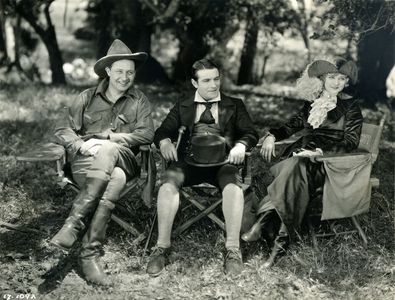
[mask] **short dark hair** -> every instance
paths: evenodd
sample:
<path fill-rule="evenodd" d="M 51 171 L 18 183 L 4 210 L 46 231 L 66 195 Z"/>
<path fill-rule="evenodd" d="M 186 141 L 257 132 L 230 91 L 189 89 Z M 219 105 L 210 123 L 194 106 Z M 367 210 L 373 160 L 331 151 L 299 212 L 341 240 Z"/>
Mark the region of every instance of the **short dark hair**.
<path fill-rule="evenodd" d="M 197 81 L 198 80 L 197 76 L 197 72 L 200 70 L 205 69 L 218 69 L 219 73 L 220 71 L 220 69 L 217 63 L 216 64 L 213 60 L 206 58 L 194 62 L 191 69 L 191 78 Z"/>

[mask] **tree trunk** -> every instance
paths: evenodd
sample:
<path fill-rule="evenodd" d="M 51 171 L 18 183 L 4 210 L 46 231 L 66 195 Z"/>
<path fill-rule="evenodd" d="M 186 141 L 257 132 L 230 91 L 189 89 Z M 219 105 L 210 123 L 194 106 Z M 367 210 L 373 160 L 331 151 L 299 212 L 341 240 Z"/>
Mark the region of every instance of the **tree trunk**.
<path fill-rule="evenodd" d="M 5 25 L 5 16 L 3 6 L 3 0 L 0 0 L 0 52 L 4 52 L 4 56 L 2 57 L 0 57 L 0 63 L 1 65 L 1 61 L 6 61 L 7 59 L 6 44 Z"/>
<path fill-rule="evenodd" d="M 17 9 L 18 13 L 24 18 L 40 37 L 46 47 L 48 53 L 51 72 L 52 72 L 52 84 L 66 84 L 66 81 L 63 69 L 63 61 L 57 40 L 55 29 L 52 23 L 49 11 L 49 7 L 52 2 L 48 2 L 44 9 L 44 13 L 47 24 L 46 28 L 41 27 L 38 22 L 38 21 L 31 11 L 25 10 L 23 6 L 18 6 Z"/>
<path fill-rule="evenodd" d="M 254 61 L 257 49 L 257 41 L 259 29 L 258 22 L 256 15 L 252 7 L 249 7 L 247 15 L 247 23 L 244 43 L 240 61 L 240 65 L 237 82 L 238 85 L 247 84 L 253 84 L 254 80 L 253 71 Z"/>
<path fill-rule="evenodd" d="M 172 79 L 176 81 L 184 82 L 190 79 L 190 71 L 193 63 L 196 61 L 205 57 L 209 51 L 209 47 L 205 44 L 203 40 L 197 40 L 195 36 L 192 41 L 192 34 L 188 40 L 188 38 L 184 39 L 180 39 L 180 49 L 174 67 Z"/>
<path fill-rule="evenodd" d="M 112 39 L 110 31 L 111 28 L 110 23 L 112 12 L 113 5 L 110 0 L 101 0 L 100 12 L 98 17 L 99 23 L 97 45 L 97 50 L 96 55 L 98 59 L 106 55 L 108 49 L 111 43 Z"/>
<path fill-rule="evenodd" d="M 49 56 L 50 68 L 52 72 L 52 84 L 66 84 L 65 75 L 63 69 L 63 61 L 59 47 L 56 39 L 56 35 L 52 26 L 46 33 L 44 36 L 40 36 L 44 43 L 47 49 Z"/>
<path fill-rule="evenodd" d="M 358 90 L 363 98 L 367 100 L 367 102 L 372 104 L 378 101 L 382 101 L 386 96 L 385 91 L 386 93 L 385 81 L 395 61 L 394 52 L 395 54 L 395 33 L 389 28 L 384 28 L 362 36 L 358 48 L 359 79 Z"/>
<path fill-rule="evenodd" d="M 263 58 L 263 62 L 261 70 L 260 83 L 261 84 L 262 84 L 265 76 L 266 67 L 269 56 L 270 55 L 265 55 Z"/>

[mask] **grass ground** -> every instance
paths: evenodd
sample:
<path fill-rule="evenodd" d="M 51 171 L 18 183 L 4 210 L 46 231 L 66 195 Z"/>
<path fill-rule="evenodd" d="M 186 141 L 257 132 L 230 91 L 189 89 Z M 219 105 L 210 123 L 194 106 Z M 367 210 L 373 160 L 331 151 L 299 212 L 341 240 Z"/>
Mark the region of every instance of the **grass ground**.
<path fill-rule="evenodd" d="M 151 278 L 145 274 L 146 259 L 140 261 L 143 245 L 132 245 L 133 236 L 123 231 L 114 222 L 110 224 L 103 262 L 106 271 L 114 279 L 114 288 L 102 289 L 87 285 L 80 275 L 75 251 L 66 256 L 47 247 L 47 241 L 62 224 L 68 213 L 73 195 L 71 191 L 63 191 L 55 183 L 52 164 L 18 163 L 14 156 L 34 147 L 39 141 L 50 140 L 55 123 L 59 116 L 59 109 L 68 104 L 80 90 L 68 87 L 48 87 L 31 85 L 22 89 L 11 86 L 1 86 L 0 103 L 0 195 L 0 221 L 37 230 L 35 234 L 0 228 L 0 296 L 26 294 L 34 295 L 36 299 L 395 299 L 394 192 L 394 148 L 382 145 L 373 172 L 380 180 L 380 187 L 373 192 L 370 212 L 359 219 L 368 236 L 369 246 L 365 249 L 357 235 L 348 235 L 319 241 L 319 250 L 314 249 L 307 234 L 303 232 L 298 242 L 292 245 L 288 254 L 271 270 L 263 269 L 262 265 L 268 255 L 268 248 L 264 243 L 243 244 L 245 271 L 237 278 L 229 279 L 222 273 L 224 237 L 220 230 L 208 221 L 203 220 L 181 237 L 174 241 L 171 261 L 166 272 L 157 278 Z M 278 124 L 289 116 L 299 104 L 284 102 L 280 98 L 258 97 L 251 94 L 242 95 L 260 131 L 270 124 Z M 142 88 L 153 101 L 155 125 L 159 124 L 179 94 L 171 89 L 143 86 Z M 134 192 L 128 199 L 133 213 L 131 220 L 141 229 L 146 229 L 154 212 L 144 207 Z M 254 152 L 253 157 L 255 184 L 258 195 L 263 193 L 266 173 L 261 161 Z M 377 121 L 377 113 L 364 109 L 365 117 Z M 347 221 L 340 221 L 337 226 L 348 227 Z M 178 218 L 191 214 L 186 208 Z M 389 138 L 385 132 L 384 140 Z"/>

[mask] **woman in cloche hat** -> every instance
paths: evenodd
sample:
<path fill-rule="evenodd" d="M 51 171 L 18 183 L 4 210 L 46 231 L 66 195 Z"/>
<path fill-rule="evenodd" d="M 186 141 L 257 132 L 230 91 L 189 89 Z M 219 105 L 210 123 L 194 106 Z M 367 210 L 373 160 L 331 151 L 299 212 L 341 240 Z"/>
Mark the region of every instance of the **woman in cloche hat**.
<path fill-rule="evenodd" d="M 274 244 L 269 259 L 265 262 L 265 267 L 271 267 L 278 256 L 284 253 L 289 243 L 289 234 L 298 229 L 304 216 L 309 199 L 309 191 L 315 191 L 311 188 L 323 186 L 325 171 L 322 163 L 313 162 L 310 157 L 321 155 L 329 152 L 349 152 L 358 147 L 363 119 L 357 100 L 343 91 L 347 86 L 356 84 L 357 78 L 357 68 L 354 62 L 338 58 L 333 62 L 325 60 L 317 60 L 308 65 L 296 85 L 300 97 L 306 100 L 302 109 L 280 128 L 270 129 L 262 139 L 262 147 L 260 151 L 263 158 L 270 163 L 272 157 L 276 157 L 275 150 L 275 141 L 283 140 L 300 131 L 304 132 L 298 140 L 285 148 L 275 159 L 276 164 L 270 169 L 275 178 L 267 188 L 268 194 L 260 201 L 256 222 L 249 231 L 242 235 L 243 240 L 249 242 L 258 240 L 262 233 Z"/>

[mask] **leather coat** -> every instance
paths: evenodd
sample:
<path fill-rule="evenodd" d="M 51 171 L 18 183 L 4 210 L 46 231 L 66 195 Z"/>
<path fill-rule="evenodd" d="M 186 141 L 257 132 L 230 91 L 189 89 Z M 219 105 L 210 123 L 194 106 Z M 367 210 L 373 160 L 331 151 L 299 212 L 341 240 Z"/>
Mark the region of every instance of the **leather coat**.
<path fill-rule="evenodd" d="M 298 132 L 302 131 L 301 137 L 292 144 L 285 148 L 281 156 L 288 156 L 301 148 L 312 150 L 316 148 L 321 148 L 324 153 L 333 152 L 350 152 L 358 147 L 363 120 L 360 108 L 357 100 L 346 94 L 340 93 L 337 98 L 337 104 L 335 108 L 328 112 L 327 118 L 318 128 L 314 129 L 307 121 L 311 107 L 311 103 L 306 101 L 302 109 L 285 124 L 281 127 L 276 129 L 270 129 L 270 133 L 274 135 L 277 141 L 285 139 Z"/>

